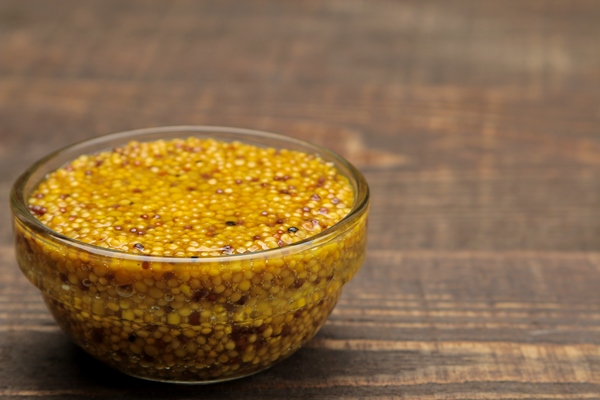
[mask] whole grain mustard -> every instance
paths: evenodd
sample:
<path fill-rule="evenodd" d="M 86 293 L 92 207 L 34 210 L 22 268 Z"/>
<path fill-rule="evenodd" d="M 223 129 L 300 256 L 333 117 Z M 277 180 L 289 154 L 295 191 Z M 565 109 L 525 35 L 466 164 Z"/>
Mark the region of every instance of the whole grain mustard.
<path fill-rule="evenodd" d="M 105 248 L 140 254 L 181 257 L 212 256 L 251 252 L 284 246 L 314 235 L 340 221 L 352 209 L 353 191 L 346 178 L 331 165 L 316 156 L 301 152 L 258 147 L 238 142 L 228 143 L 210 139 L 188 138 L 187 140 L 159 141 L 146 143 L 134 142 L 108 152 L 82 156 L 47 177 L 29 200 L 30 211 L 44 224 L 55 231 L 73 239 Z"/>
<path fill-rule="evenodd" d="M 364 261 L 366 237 L 366 212 L 332 239 L 296 250 L 280 253 L 261 251 L 286 247 L 332 228 L 352 210 L 356 195 L 347 178 L 329 163 L 311 154 L 194 137 L 167 141 L 132 142 L 110 151 L 81 156 L 47 176 L 32 193 L 28 203 L 30 212 L 48 228 L 74 240 L 118 252 L 102 253 L 79 246 L 70 246 L 56 237 L 44 235 L 16 218 L 15 229 L 18 262 L 27 277 L 42 291 L 43 297 L 58 323 L 80 347 L 104 362 L 130 375 L 163 381 L 204 382 L 226 380 L 255 373 L 291 355 L 323 325 L 339 298 L 342 286 L 353 277 Z"/>

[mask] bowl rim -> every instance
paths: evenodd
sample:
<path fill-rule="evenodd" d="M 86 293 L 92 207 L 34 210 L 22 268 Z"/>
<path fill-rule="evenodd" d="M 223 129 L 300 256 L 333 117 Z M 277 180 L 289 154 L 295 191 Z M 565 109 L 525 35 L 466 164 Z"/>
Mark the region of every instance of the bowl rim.
<path fill-rule="evenodd" d="M 227 262 L 283 257 L 317 247 L 334 239 L 345 232 L 369 209 L 370 191 L 365 178 L 359 170 L 337 153 L 324 147 L 291 137 L 266 131 L 234 127 L 203 125 L 176 125 L 145 128 L 112 133 L 82 140 L 60 148 L 39 159 L 28 167 L 15 181 L 10 191 L 10 203 L 13 216 L 13 223 L 17 219 L 42 237 L 37 240 L 50 236 L 60 244 L 96 255 L 110 258 L 176 264 Z M 187 132 L 191 134 L 210 133 L 221 133 L 239 135 L 242 142 L 244 137 L 257 137 L 295 144 L 302 147 L 300 151 L 316 153 L 321 157 L 324 155 L 335 161 L 337 169 L 347 177 L 355 190 L 355 200 L 351 211 L 337 223 L 317 234 L 296 242 L 277 248 L 227 255 L 188 257 L 162 256 L 130 253 L 121 250 L 106 248 L 80 241 L 54 231 L 32 215 L 27 206 L 25 187 L 32 175 L 50 161 L 69 151 L 74 151 L 113 140 L 122 140 L 124 144 L 132 140 L 142 140 L 144 135 L 176 132 Z M 340 164 L 347 170 L 348 175 L 339 169 Z M 92 153 L 80 152 L 73 157 Z M 221 140 L 218 136 L 213 139 Z M 40 183 L 36 182 L 34 188 Z"/>

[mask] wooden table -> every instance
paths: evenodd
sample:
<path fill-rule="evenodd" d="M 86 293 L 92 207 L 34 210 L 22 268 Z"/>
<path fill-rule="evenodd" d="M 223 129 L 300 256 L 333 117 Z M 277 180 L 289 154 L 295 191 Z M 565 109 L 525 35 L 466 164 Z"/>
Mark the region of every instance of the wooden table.
<path fill-rule="evenodd" d="M 48 398 L 215 398 L 308 399 L 312 398 L 501 399 L 600 399 L 600 2 L 591 0 L 549 1 L 506 0 L 500 1 L 241 1 L 2 0 L 0 10 L 0 399 Z M 268 130 L 306 139 L 335 149 L 361 168 L 372 188 L 368 259 L 359 275 L 348 285 L 336 310 L 317 337 L 290 359 L 268 371 L 244 380 L 199 387 L 151 383 L 123 376 L 104 367 L 70 344 L 46 311 L 37 292 L 19 272 L 14 258 L 7 197 L 13 180 L 26 166 L 53 149 L 96 135 L 143 127 L 184 124 L 228 125 Z"/>

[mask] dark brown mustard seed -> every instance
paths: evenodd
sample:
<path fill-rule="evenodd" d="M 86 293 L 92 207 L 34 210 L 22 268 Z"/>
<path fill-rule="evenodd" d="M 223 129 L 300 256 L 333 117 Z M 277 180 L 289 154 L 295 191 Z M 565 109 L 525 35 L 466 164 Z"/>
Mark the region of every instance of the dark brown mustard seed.
<path fill-rule="evenodd" d="M 308 207 L 304 207 L 303 206 L 302 211 L 306 212 L 310 212 L 312 210 Z"/>
<path fill-rule="evenodd" d="M 239 179 L 236 179 L 235 182 L 236 184 L 240 184 L 243 183 L 243 180 Z"/>
<path fill-rule="evenodd" d="M 226 221 L 226 225 L 229 226 L 236 226 L 237 224 L 236 222 L 232 221 Z"/>
<path fill-rule="evenodd" d="M 258 235 L 254 235 L 256 236 L 253 236 L 253 240 L 259 240 L 262 238 Z"/>
<path fill-rule="evenodd" d="M 268 212 L 266 211 L 262 211 L 261 214 L 263 216 L 267 216 L 268 214 Z"/>
<path fill-rule="evenodd" d="M 35 198 L 40 199 L 44 198 L 44 194 L 41 193 L 37 193 L 35 196 Z"/>
<path fill-rule="evenodd" d="M 122 227 L 118 225 L 113 227 L 115 228 L 114 229 L 118 231 L 121 231 L 122 229 Z"/>
<path fill-rule="evenodd" d="M 137 228 L 134 227 L 130 229 L 130 232 L 133 233 L 137 233 Z"/>
<path fill-rule="evenodd" d="M 143 261 L 142 264 L 142 268 L 147 270 L 148 269 L 150 268 L 150 263 L 147 261 Z"/>
<path fill-rule="evenodd" d="M 329 210 L 327 209 L 329 208 L 324 207 L 320 208 L 318 212 L 321 214 L 328 214 Z"/>
<path fill-rule="evenodd" d="M 147 219 L 150 217 L 146 214 L 143 214 L 139 217 L 143 219 Z"/>
<path fill-rule="evenodd" d="M 233 249 L 232 246 L 228 245 L 224 246 L 222 251 L 224 255 L 225 254 L 230 255 L 233 253 Z"/>
<path fill-rule="evenodd" d="M 341 201 L 337 198 L 335 197 L 331 199 L 331 203 L 335 205 L 339 204 L 340 202 Z"/>
<path fill-rule="evenodd" d="M 64 207 L 60 207 L 59 210 L 61 213 L 64 213 L 68 210 Z"/>
<path fill-rule="evenodd" d="M 141 251 L 145 250 L 145 247 L 140 243 L 135 243 L 134 246 L 134 248 Z"/>
<path fill-rule="evenodd" d="M 288 228 L 288 232 L 293 233 L 297 232 L 299 230 L 297 229 L 299 228 L 292 226 Z"/>
<path fill-rule="evenodd" d="M 282 224 L 284 223 L 284 219 L 280 218 L 281 219 L 277 219 L 276 222 L 278 224 Z"/>
<path fill-rule="evenodd" d="M 195 326 L 200 325 L 200 312 L 196 311 L 194 311 L 188 316 L 188 320 L 189 324 Z"/>
<path fill-rule="evenodd" d="M 215 192 L 215 193 L 220 194 L 224 193 L 225 192 L 221 189 L 217 189 Z"/>
<path fill-rule="evenodd" d="M 207 289 L 202 288 L 196 291 L 195 291 L 191 299 L 194 302 L 198 302 L 203 299 L 208 297 L 209 293 Z"/>
<path fill-rule="evenodd" d="M 29 208 L 32 213 L 38 216 L 43 216 L 47 211 L 48 210 L 44 207 L 37 205 L 31 206 L 30 204 Z"/>
<path fill-rule="evenodd" d="M 174 311 L 174 308 L 169 304 L 166 305 L 162 307 L 162 308 L 166 314 L 168 314 Z"/>
<path fill-rule="evenodd" d="M 183 229 L 188 230 L 194 229 L 193 228 L 193 226 L 191 225 L 186 225 L 183 227 Z"/>
<path fill-rule="evenodd" d="M 284 325 L 281 331 L 281 335 L 282 337 L 286 337 L 290 335 L 291 333 L 291 329 L 288 324 Z"/>
<path fill-rule="evenodd" d="M 140 189 L 136 188 L 131 191 L 134 193 L 141 193 L 142 191 Z"/>
<path fill-rule="evenodd" d="M 309 198 L 312 200 L 316 201 L 320 201 L 321 199 L 321 197 L 319 195 L 315 194 L 314 194 Z"/>

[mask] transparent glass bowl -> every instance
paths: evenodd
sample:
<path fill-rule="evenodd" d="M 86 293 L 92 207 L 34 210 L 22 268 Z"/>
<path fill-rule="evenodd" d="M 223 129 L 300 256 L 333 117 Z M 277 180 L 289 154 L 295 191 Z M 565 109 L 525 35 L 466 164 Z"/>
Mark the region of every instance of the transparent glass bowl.
<path fill-rule="evenodd" d="M 15 182 L 11 195 L 17 261 L 23 273 L 41 292 L 44 300 L 57 322 L 77 345 L 101 361 L 129 375 L 152 380 L 187 383 L 207 383 L 233 379 L 259 372 L 288 357 L 316 334 L 334 308 L 344 285 L 355 275 L 364 261 L 369 194 L 367 183 L 359 171 L 341 157 L 323 148 L 288 137 L 263 132 L 223 127 L 182 126 L 145 129 L 112 134 L 79 143 L 50 154 L 30 167 Z M 208 137 L 224 141 L 238 141 L 264 147 L 285 148 L 316 154 L 330 162 L 348 178 L 354 190 L 355 202 L 351 212 L 340 222 L 316 235 L 284 247 L 250 253 L 214 257 L 184 258 L 147 256 L 105 249 L 71 239 L 49 229 L 32 216 L 27 207 L 28 197 L 46 175 L 81 155 L 112 149 L 130 142 L 191 137 Z M 251 282 L 250 288 L 242 292 L 231 283 L 241 276 Z M 155 288 L 151 294 L 143 288 Z"/>

